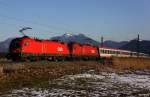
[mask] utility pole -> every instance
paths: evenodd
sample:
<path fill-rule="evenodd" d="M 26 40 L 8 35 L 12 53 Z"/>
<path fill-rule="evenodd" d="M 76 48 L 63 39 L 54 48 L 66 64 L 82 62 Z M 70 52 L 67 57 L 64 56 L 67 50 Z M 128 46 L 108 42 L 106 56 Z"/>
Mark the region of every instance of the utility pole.
<path fill-rule="evenodd" d="M 138 33 L 137 44 L 137 57 L 139 57 L 140 47 L 140 40 L 139 35 Z"/>
<path fill-rule="evenodd" d="M 103 41 L 103 36 L 101 36 L 101 47 L 103 47 L 104 46 Z"/>

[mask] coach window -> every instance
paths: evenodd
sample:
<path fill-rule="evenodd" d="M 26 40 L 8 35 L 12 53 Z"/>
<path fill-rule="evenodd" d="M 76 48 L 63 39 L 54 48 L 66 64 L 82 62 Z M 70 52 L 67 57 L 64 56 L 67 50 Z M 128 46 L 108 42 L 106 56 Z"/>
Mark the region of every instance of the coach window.
<path fill-rule="evenodd" d="M 103 53 L 105 53 L 105 50 L 103 50 Z"/>
<path fill-rule="evenodd" d="M 108 54 L 108 50 L 106 50 L 106 54 Z"/>
<path fill-rule="evenodd" d="M 120 51 L 117 51 L 117 54 L 120 54 Z"/>
<path fill-rule="evenodd" d="M 111 53 L 112 54 L 114 54 L 112 50 Z"/>
<path fill-rule="evenodd" d="M 116 54 L 116 51 L 113 51 L 113 54 Z"/>
<path fill-rule="evenodd" d="M 109 50 L 107 50 L 107 54 L 109 54 Z"/>
<path fill-rule="evenodd" d="M 105 53 L 103 49 L 102 52 L 103 53 Z"/>
<path fill-rule="evenodd" d="M 24 46 L 28 46 L 29 44 L 29 42 L 25 42 L 24 45 Z"/>
<path fill-rule="evenodd" d="M 108 52 L 110 51 L 106 50 L 106 54 L 110 53 Z"/>

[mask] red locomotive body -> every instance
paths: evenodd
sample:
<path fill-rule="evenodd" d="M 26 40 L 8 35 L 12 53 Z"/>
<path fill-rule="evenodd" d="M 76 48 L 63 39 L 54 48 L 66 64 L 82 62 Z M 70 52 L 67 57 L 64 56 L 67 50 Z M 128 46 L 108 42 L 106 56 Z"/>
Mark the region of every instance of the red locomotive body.
<path fill-rule="evenodd" d="M 83 45 L 82 49 L 83 55 L 87 55 L 87 56 L 91 55 L 89 56 L 98 56 L 98 52 L 97 47 L 92 46 L 88 45 Z"/>
<path fill-rule="evenodd" d="M 55 41 L 46 40 L 42 40 L 34 39 L 27 38 L 23 39 L 22 51 L 23 53 L 27 53 L 42 54 L 47 54 L 54 55 L 52 54 L 59 55 L 68 55 L 69 53 L 68 47 L 66 43 Z"/>
<path fill-rule="evenodd" d="M 51 41 L 44 41 L 43 46 L 43 48 L 45 52 L 43 53 L 47 54 L 51 54 L 57 56 L 55 55 L 59 56 L 64 55 L 62 56 L 69 55 L 69 51 L 68 46 L 67 44 L 63 42 Z"/>
<path fill-rule="evenodd" d="M 22 39 L 21 45 L 22 43 L 21 48 L 22 49 L 21 53 L 26 54 L 42 54 L 43 52 L 43 47 L 42 49 L 43 43 L 43 41 L 39 40 L 32 39 L 30 38 L 25 38 L 27 37 L 23 38 Z"/>
<path fill-rule="evenodd" d="M 12 59 L 14 60 L 18 60 L 22 58 L 25 59 L 27 58 L 28 59 L 45 58 L 53 59 L 53 58 L 57 57 L 61 57 L 63 58 L 68 56 L 69 55 L 69 51 L 68 46 L 66 43 L 56 41 L 44 40 L 34 39 L 27 37 L 23 37 L 21 38 L 17 38 L 12 41 L 10 47 L 10 54 L 9 54 Z"/>
<path fill-rule="evenodd" d="M 84 56 L 93 57 L 97 57 L 98 59 L 99 55 L 98 48 L 94 46 L 88 45 L 83 45 L 82 48 L 82 55 Z"/>
<path fill-rule="evenodd" d="M 90 45 L 82 44 L 84 45 L 77 43 L 73 43 L 69 46 L 71 47 L 71 51 L 70 49 L 73 58 L 76 59 L 95 59 L 99 57 L 98 48 Z"/>

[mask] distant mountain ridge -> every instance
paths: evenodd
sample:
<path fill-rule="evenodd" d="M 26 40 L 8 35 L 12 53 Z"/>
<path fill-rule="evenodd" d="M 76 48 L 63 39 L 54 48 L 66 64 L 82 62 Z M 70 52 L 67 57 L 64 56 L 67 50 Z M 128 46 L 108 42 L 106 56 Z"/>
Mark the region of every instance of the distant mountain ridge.
<path fill-rule="evenodd" d="M 74 35 L 66 33 L 67 34 L 65 34 L 61 36 L 52 37 L 51 40 L 57 40 L 68 43 L 73 42 L 77 42 L 81 44 L 88 44 L 96 46 L 100 45 L 100 43 L 99 42 L 92 39 L 88 37 L 83 34 Z"/>
<path fill-rule="evenodd" d="M 114 42 L 116 41 L 107 40 L 105 41 L 104 42 L 104 46 L 112 48 L 119 48 L 128 43 L 128 41 Z"/>
<path fill-rule="evenodd" d="M 139 52 L 145 53 L 150 55 L 150 41 L 148 40 L 143 40 L 139 42 Z M 137 52 L 138 47 L 137 49 L 137 47 L 138 43 L 137 45 L 137 40 L 131 40 L 130 42 L 122 46 L 120 49 L 123 49 Z"/>
<path fill-rule="evenodd" d="M 13 38 L 9 38 L 1 42 L 0 43 L 0 53 L 7 53 L 9 48 L 9 45 Z"/>

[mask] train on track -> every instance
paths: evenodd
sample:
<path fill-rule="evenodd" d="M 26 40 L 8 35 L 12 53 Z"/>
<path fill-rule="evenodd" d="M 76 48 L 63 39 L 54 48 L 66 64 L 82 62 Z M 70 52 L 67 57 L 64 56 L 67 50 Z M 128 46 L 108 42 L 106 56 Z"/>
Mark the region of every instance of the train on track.
<path fill-rule="evenodd" d="M 11 43 L 10 42 L 9 53 L 7 56 L 7 58 L 13 60 L 13 61 L 24 60 L 36 61 L 37 60 L 51 60 L 55 61 L 74 60 L 98 60 L 101 58 L 110 58 L 114 56 L 119 57 L 135 57 L 137 56 L 137 52 L 134 52 L 125 50 L 109 48 L 97 46 L 93 46 L 88 44 L 82 44 L 75 42 L 67 43 L 54 40 L 48 40 L 36 39 L 29 37 L 26 36 L 22 37 L 13 39 Z M 142 53 L 138 53 L 140 57 L 146 57 L 149 55 Z"/>

